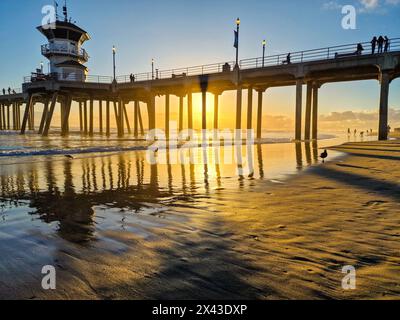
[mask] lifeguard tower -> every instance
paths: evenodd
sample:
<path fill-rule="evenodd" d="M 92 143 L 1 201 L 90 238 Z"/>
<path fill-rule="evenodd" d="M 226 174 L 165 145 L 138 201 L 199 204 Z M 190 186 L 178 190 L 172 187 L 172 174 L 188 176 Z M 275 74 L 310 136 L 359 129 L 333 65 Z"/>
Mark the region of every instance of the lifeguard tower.
<path fill-rule="evenodd" d="M 42 74 L 37 73 L 36 80 L 45 80 L 50 77 L 62 81 L 72 81 L 85 82 L 88 69 L 84 64 L 88 62 L 89 57 L 86 51 L 82 47 L 85 41 L 90 40 L 89 34 L 85 31 L 71 22 L 71 18 L 68 17 L 68 11 L 66 1 L 63 8 L 64 21 L 60 21 L 57 13 L 55 22 L 53 28 L 48 25 L 44 26 L 39 26 L 37 29 L 48 39 L 48 43 L 41 46 L 42 55 L 46 57 L 49 61 L 49 75 L 45 76 L 42 69 Z"/>

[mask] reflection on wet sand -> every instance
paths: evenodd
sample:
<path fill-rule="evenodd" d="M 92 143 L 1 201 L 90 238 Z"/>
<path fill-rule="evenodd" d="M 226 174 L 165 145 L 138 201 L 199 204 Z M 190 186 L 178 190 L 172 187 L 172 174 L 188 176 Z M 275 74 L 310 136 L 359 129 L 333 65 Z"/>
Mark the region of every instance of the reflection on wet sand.
<path fill-rule="evenodd" d="M 0 181 L 1 197 L 11 208 L 15 201 L 28 200 L 32 215 L 38 215 L 44 223 L 59 222 L 58 233 L 63 239 L 76 243 L 84 243 L 94 238 L 95 228 L 93 207 L 103 205 L 120 209 L 127 208 L 135 212 L 155 204 L 170 202 L 176 197 L 190 201 L 192 196 L 203 191 L 207 195 L 227 184 L 234 187 L 231 177 L 237 176 L 238 188 L 246 188 L 246 181 L 256 178 L 280 179 L 284 173 L 291 173 L 291 156 L 281 159 L 282 146 L 266 145 L 259 144 L 254 146 L 234 146 L 234 151 L 218 147 L 201 147 L 200 163 L 195 163 L 195 154 L 192 149 L 184 151 L 188 154 L 189 163 L 185 163 L 183 152 L 178 155 L 180 161 L 176 164 L 171 163 L 172 154 L 180 151 L 167 149 L 165 153 L 166 164 L 149 164 L 143 151 L 96 157 L 85 157 L 72 160 L 42 161 L 16 165 L 8 170 L 2 170 Z M 308 165 L 318 161 L 317 143 L 313 142 L 312 149 L 309 143 L 305 143 L 305 161 Z M 303 169 L 303 143 L 296 143 L 294 150 L 297 171 Z M 229 151 L 235 152 L 237 163 L 223 164 Z M 254 152 L 257 153 L 258 177 L 255 172 Z M 286 144 L 283 153 L 290 152 L 292 145 Z"/>
<path fill-rule="evenodd" d="M 150 164 L 146 152 L 131 152 L 93 156 L 83 155 L 70 159 L 58 157 L 38 158 L 30 162 L 0 166 L 0 185 L 2 205 L 0 219 L 0 254 L 7 258 L 0 261 L 0 269 L 8 268 L 9 272 L 0 276 L 0 282 L 19 290 L 14 297 L 28 297 L 30 290 L 23 290 L 23 285 L 13 285 L 12 274 L 18 274 L 22 283 L 34 283 L 35 295 L 66 298 L 66 293 L 71 292 L 70 298 L 201 298 L 219 298 L 228 296 L 232 298 L 257 298 L 290 296 L 298 293 L 285 293 L 285 286 L 276 286 L 278 277 L 288 268 L 298 276 L 303 274 L 296 269 L 298 253 L 290 255 L 287 250 L 300 244 L 302 235 L 290 226 L 294 219 L 308 217 L 305 213 L 298 216 L 290 216 L 293 205 L 283 206 L 288 192 L 292 198 L 298 190 L 289 188 L 290 182 L 286 178 L 317 163 L 319 151 L 316 143 L 288 144 L 214 147 L 180 150 L 173 149 L 159 150 L 156 156 L 159 164 Z M 56 264 L 59 271 L 61 292 L 43 293 L 37 285 L 36 274 L 40 276 L 40 267 L 46 264 Z M 276 197 L 275 183 L 287 191 Z M 308 288 L 309 282 L 300 280 L 300 284 Z M 8 295 L 0 288 L 0 298 Z M 262 283 L 256 278 L 255 274 L 262 275 Z M 288 220 L 279 218 L 289 215 Z"/>

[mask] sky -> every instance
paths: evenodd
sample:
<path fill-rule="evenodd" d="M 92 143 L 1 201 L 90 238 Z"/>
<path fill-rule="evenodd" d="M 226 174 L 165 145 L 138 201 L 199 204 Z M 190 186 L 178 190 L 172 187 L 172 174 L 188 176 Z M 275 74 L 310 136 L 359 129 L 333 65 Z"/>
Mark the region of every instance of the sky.
<path fill-rule="evenodd" d="M 117 75 L 151 71 L 151 58 L 155 59 L 156 68 L 160 70 L 234 60 L 233 33 L 236 17 L 241 18 L 240 45 L 240 59 L 262 56 L 262 39 L 267 39 L 267 55 L 352 43 L 368 41 L 375 35 L 386 35 L 390 38 L 400 37 L 400 0 L 306 0 L 302 1 L 288 0 L 199 0 L 68 0 L 69 13 L 73 20 L 91 35 L 91 40 L 84 45 L 91 58 L 87 65 L 91 75 L 112 75 L 112 45 L 117 46 Z M 21 88 L 22 79 L 46 60 L 40 53 L 40 47 L 46 40 L 35 28 L 41 24 L 43 6 L 54 3 L 50 0 L 0 0 L 0 38 L 2 45 L 0 52 L 0 87 Z M 349 120 L 354 122 L 354 114 L 363 126 L 368 119 L 373 119 L 379 104 L 379 85 L 377 80 L 351 83 L 329 84 L 322 87 L 320 97 L 321 115 L 326 126 L 331 125 L 335 127 L 334 115 L 339 115 L 338 123 L 344 124 L 342 117 L 354 113 Z M 266 117 L 275 117 L 269 121 L 276 123 L 282 121 L 291 126 L 294 110 L 295 93 L 294 88 L 270 89 L 266 94 L 265 103 Z M 353 5 L 357 11 L 356 30 L 346 30 L 342 28 L 342 5 Z M 392 81 L 389 103 L 394 112 L 400 109 L 400 79 Z M 233 102 L 231 94 L 222 97 L 228 109 Z M 59 0 L 60 12 L 63 0 Z"/>

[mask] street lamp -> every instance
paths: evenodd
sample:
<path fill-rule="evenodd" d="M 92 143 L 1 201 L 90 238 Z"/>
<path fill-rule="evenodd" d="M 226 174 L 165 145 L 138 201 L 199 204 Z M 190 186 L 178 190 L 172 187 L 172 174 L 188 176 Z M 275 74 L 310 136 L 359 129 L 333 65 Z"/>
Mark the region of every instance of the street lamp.
<path fill-rule="evenodd" d="M 240 22 L 241 24 L 240 18 L 237 18 L 236 23 L 237 29 L 235 34 L 235 38 L 236 56 L 236 67 L 239 67 L 239 38 Z"/>
<path fill-rule="evenodd" d="M 116 81 L 116 58 L 115 60 L 116 53 L 116 49 L 114 45 L 112 49 L 113 57 L 113 77 L 115 83 Z"/>
<path fill-rule="evenodd" d="M 154 80 L 154 60 L 153 58 L 151 62 L 152 64 L 152 80 Z"/>
<path fill-rule="evenodd" d="M 265 63 L 264 65 L 265 59 L 265 54 L 266 44 L 266 40 L 264 40 L 262 41 L 263 49 L 263 54 L 262 63 L 262 67 L 264 67 Z"/>

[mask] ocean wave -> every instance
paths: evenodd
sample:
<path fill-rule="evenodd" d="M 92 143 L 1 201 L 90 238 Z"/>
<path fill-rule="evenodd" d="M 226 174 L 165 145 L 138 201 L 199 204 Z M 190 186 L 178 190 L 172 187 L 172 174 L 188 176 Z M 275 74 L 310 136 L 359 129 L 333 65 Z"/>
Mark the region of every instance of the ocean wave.
<path fill-rule="evenodd" d="M 80 145 L 71 147 L 61 148 L 42 147 L 25 145 L 18 145 L 18 141 L 14 141 L 15 144 L 4 145 L 0 146 L 0 158 L 11 157 L 21 157 L 44 156 L 54 156 L 73 155 L 95 153 L 111 153 L 135 151 L 143 151 L 148 149 L 149 143 L 144 142 L 139 145 L 127 145 L 128 140 L 114 140 L 108 141 L 110 145 L 98 145 L 84 146 Z M 259 143 L 264 144 L 289 143 L 293 142 L 292 138 L 284 137 L 275 137 L 273 138 L 264 138 L 259 141 Z M 201 143 L 192 142 L 191 144 L 184 143 L 177 146 L 179 148 L 189 148 L 202 146 Z M 335 138 L 335 135 L 325 134 L 321 134 L 319 139 L 323 140 Z M 116 146 L 110 144 L 118 142 L 120 145 Z M 226 145 L 228 145 L 233 141 L 225 141 Z M 165 147 L 161 144 L 160 150 Z M 125 146 L 121 144 L 121 142 L 125 142 Z M 70 140 L 71 143 L 78 142 Z M 211 143 L 209 140 L 207 144 Z M 96 142 L 100 142 L 98 139 Z M 158 141 L 162 144 L 162 141 Z"/>
<path fill-rule="evenodd" d="M 0 151 L 0 157 L 11 157 L 44 156 L 69 155 L 83 154 L 92 153 L 110 153 L 115 152 L 134 151 L 145 150 L 148 148 L 145 146 L 118 147 L 112 147 L 109 146 L 105 147 L 87 147 L 83 148 L 63 149 L 48 149 L 32 150 L 31 148 L 25 149 L 20 149 L 12 148 L 14 149 Z"/>

